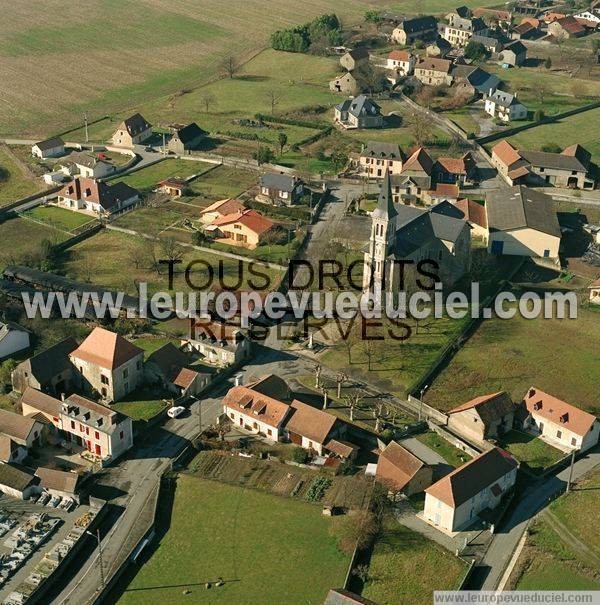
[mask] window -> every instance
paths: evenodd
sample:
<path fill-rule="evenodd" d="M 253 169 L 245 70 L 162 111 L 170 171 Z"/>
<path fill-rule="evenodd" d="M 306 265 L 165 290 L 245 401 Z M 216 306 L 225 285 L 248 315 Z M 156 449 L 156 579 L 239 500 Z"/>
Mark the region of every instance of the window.
<path fill-rule="evenodd" d="M 256 422 L 254 422 L 253 425 L 253 429 L 258 429 L 258 426 Z"/>
<path fill-rule="evenodd" d="M 120 440 L 123 440 L 124 438 L 124 432 L 122 431 L 121 430 L 119 434 Z"/>
<path fill-rule="evenodd" d="M 128 369 L 126 369 L 128 368 L 124 369 L 123 374 L 123 378 L 127 378 L 128 376 Z"/>
<path fill-rule="evenodd" d="M 234 419 L 234 415 L 235 414 L 231 413 L 230 414 L 231 419 Z"/>
<path fill-rule="evenodd" d="M 577 441 L 575 437 L 574 436 L 571 440 L 571 444 L 572 446 L 576 446 L 577 445 Z"/>
<path fill-rule="evenodd" d="M 79 426 L 80 432 L 84 432 L 85 428 L 81 423 Z"/>
<path fill-rule="evenodd" d="M 75 428 L 75 422 L 73 421 L 71 421 L 71 429 L 75 430 L 76 426 Z"/>
<path fill-rule="evenodd" d="M 136 367 L 138 371 L 139 370 L 141 369 L 141 361 L 137 361 Z"/>
<path fill-rule="evenodd" d="M 562 431 L 560 430 L 558 430 L 556 434 L 556 436 L 559 440 L 562 436 Z"/>
<path fill-rule="evenodd" d="M 85 431 L 87 436 L 88 434 L 89 436 L 89 427 L 86 427 Z"/>
<path fill-rule="evenodd" d="M 108 385 L 109 383 L 109 378 L 106 376 L 102 374 L 101 377 L 101 383 L 104 384 Z"/>
<path fill-rule="evenodd" d="M 94 435 L 96 440 L 99 440 L 100 439 L 100 435 L 98 431 L 95 431 L 95 435 Z"/>
<path fill-rule="evenodd" d="M 271 437 L 272 435 L 272 431 L 273 430 L 269 429 L 267 431 L 268 436 Z"/>

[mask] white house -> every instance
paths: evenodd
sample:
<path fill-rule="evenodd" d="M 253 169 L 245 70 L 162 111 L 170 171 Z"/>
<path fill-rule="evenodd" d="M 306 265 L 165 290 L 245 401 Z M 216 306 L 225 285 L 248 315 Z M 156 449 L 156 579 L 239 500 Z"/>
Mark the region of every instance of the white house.
<path fill-rule="evenodd" d="M 583 452 L 598 444 L 600 432 L 600 423 L 595 416 L 533 387 L 528 390 L 524 398 L 524 402 L 528 415 L 524 423 L 525 428 L 539 434 L 543 439 L 564 449 L 576 449 Z"/>
<path fill-rule="evenodd" d="M 65 146 L 63 140 L 58 137 L 56 137 L 35 143 L 31 148 L 31 152 L 33 156 L 43 159 L 60 156 L 65 153 Z"/>
<path fill-rule="evenodd" d="M 507 452 L 498 448 L 493 448 L 456 469 L 426 489 L 425 505 L 423 515 L 425 520 L 441 530 L 450 533 L 462 530 L 473 524 L 477 519 L 477 515 L 486 508 L 493 509 L 499 504 L 502 498 L 515 484 L 518 464 Z"/>
<path fill-rule="evenodd" d="M 412 74 L 416 65 L 417 57 L 408 51 L 404 50 L 393 50 L 388 55 L 386 60 L 387 78 L 394 84 L 401 78 Z"/>
<path fill-rule="evenodd" d="M 139 200 L 139 192 L 122 181 L 111 185 L 90 178 L 78 177 L 59 191 L 57 199 L 57 205 L 75 211 L 97 216 L 104 216 L 121 210 Z"/>
<path fill-rule="evenodd" d="M 91 155 L 83 153 L 78 153 L 70 156 L 69 160 L 74 164 L 79 175 L 85 178 L 102 178 L 107 176 L 116 172 L 116 166 L 112 163 Z"/>
<path fill-rule="evenodd" d="M 583 11 L 573 15 L 575 19 L 579 19 L 587 21 L 591 23 L 595 23 L 598 26 L 600 23 L 600 14 L 597 14 L 590 11 Z"/>
<path fill-rule="evenodd" d="M 485 112 L 492 116 L 504 122 L 508 122 L 518 120 L 523 120 L 527 118 L 528 114 L 527 108 L 517 100 L 517 96 L 503 91 L 497 90 L 494 91 L 490 90 L 490 94 L 485 98 Z"/>
<path fill-rule="evenodd" d="M 30 345 L 30 334 L 28 330 L 17 324 L 12 322 L 7 322 L 5 323 L 0 323 L 0 359 L 8 357 L 18 352 L 28 348 Z"/>

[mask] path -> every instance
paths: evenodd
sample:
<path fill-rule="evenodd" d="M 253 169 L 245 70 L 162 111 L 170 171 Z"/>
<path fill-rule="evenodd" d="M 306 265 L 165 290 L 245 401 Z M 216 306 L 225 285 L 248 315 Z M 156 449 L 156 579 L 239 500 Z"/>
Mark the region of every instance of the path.
<path fill-rule="evenodd" d="M 590 548 L 572 533 L 569 529 L 550 509 L 543 510 L 543 515 L 548 521 L 552 528 L 569 547 L 584 560 L 588 560 L 600 569 L 600 557 L 595 551 Z"/>

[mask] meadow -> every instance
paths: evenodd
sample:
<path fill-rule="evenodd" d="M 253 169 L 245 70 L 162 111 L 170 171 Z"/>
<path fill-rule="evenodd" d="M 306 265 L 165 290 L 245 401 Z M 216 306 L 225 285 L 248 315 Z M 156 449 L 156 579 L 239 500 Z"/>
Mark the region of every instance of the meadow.
<path fill-rule="evenodd" d="M 173 603 L 286 603 L 293 605 L 324 602 L 329 588 L 343 584 L 349 560 L 338 548 L 335 539 L 329 532 L 332 520 L 321 515 L 321 507 L 294 499 L 280 497 L 241 487 L 226 485 L 184 474 L 178 478 L 169 530 L 149 559 L 136 576 L 119 601 L 124 605 L 134 605 L 163 600 Z M 221 577 L 225 584 L 206 590 L 205 582 L 216 582 Z"/>
<path fill-rule="evenodd" d="M 170 158 L 133 172 L 121 178 L 118 177 L 112 182 L 121 181 L 143 192 L 147 192 L 153 189 L 160 181 L 173 177 L 186 179 L 192 176 L 201 174 L 214 166 L 204 162 Z"/>
<path fill-rule="evenodd" d="M 224 11 L 222 4 L 205 0 L 165 3 L 161 0 L 132 0 L 126 3 L 115 0 L 82 0 L 65 12 L 58 1 L 35 0 L 4 7 L 0 30 L 0 79 L 3 91 L 0 107 L 0 135 L 31 135 L 33 139 L 82 125 L 84 111 L 92 120 L 102 116 L 127 113 L 153 100 L 166 111 L 172 99 L 184 99 L 199 86 L 224 74 L 223 61 L 231 55 L 241 64 L 267 46 L 270 34 L 276 29 L 302 23 L 319 14 L 335 11 L 347 23 L 360 21 L 367 6 L 357 0 L 341 3 L 335 0 L 308 0 L 299 11 L 297 2 L 290 0 L 251 2 L 232 0 Z M 284 68 L 279 71 L 281 80 L 299 79 L 300 75 Z M 59 66 L 77 63 L 77 77 L 72 77 Z M 234 103 L 245 105 L 244 97 L 234 99 Z M 196 95 L 195 114 L 201 112 Z M 223 92 L 231 91 L 225 82 Z M 257 82 L 258 87 L 270 84 Z"/>
<path fill-rule="evenodd" d="M 24 172 L 23 167 L 19 166 L 13 155 L 8 152 L 7 148 L 0 146 L 0 207 L 15 201 L 19 199 L 43 190 L 44 186 L 43 182 L 36 182 L 33 176 Z"/>

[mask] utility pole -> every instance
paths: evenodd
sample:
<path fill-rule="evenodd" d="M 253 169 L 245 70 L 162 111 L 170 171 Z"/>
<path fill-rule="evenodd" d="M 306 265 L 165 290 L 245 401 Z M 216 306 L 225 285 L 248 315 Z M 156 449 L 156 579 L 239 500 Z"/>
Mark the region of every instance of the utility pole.
<path fill-rule="evenodd" d="M 88 123 L 87 112 L 85 112 L 84 115 L 85 136 L 85 140 L 87 144 L 89 141 Z"/>
<path fill-rule="evenodd" d="M 566 493 L 570 492 L 572 478 L 573 470 L 575 459 L 575 455 L 578 450 L 574 449 L 573 449 L 571 457 L 571 462 L 569 472 L 569 476 L 566 488 Z"/>
<path fill-rule="evenodd" d="M 102 554 L 102 548 L 100 536 L 100 530 L 98 529 L 95 535 L 92 532 L 88 531 L 86 533 L 96 538 L 98 546 L 98 555 L 100 571 L 100 576 L 102 591 L 106 587 L 105 581 L 104 568 Z"/>
<path fill-rule="evenodd" d="M 163 155 L 167 156 L 166 155 L 166 142 L 165 135 L 164 131 L 162 135 L 163 149 Z"/>
<path fill-rule="evenodd" d="M 199 427 L 198 425 L 199 433 L 199 438 L 202 433 L 202 421 L 201 406 L 201 402 L 200 400 L 196 400 L 198 401 L 198 419 Z"/>

